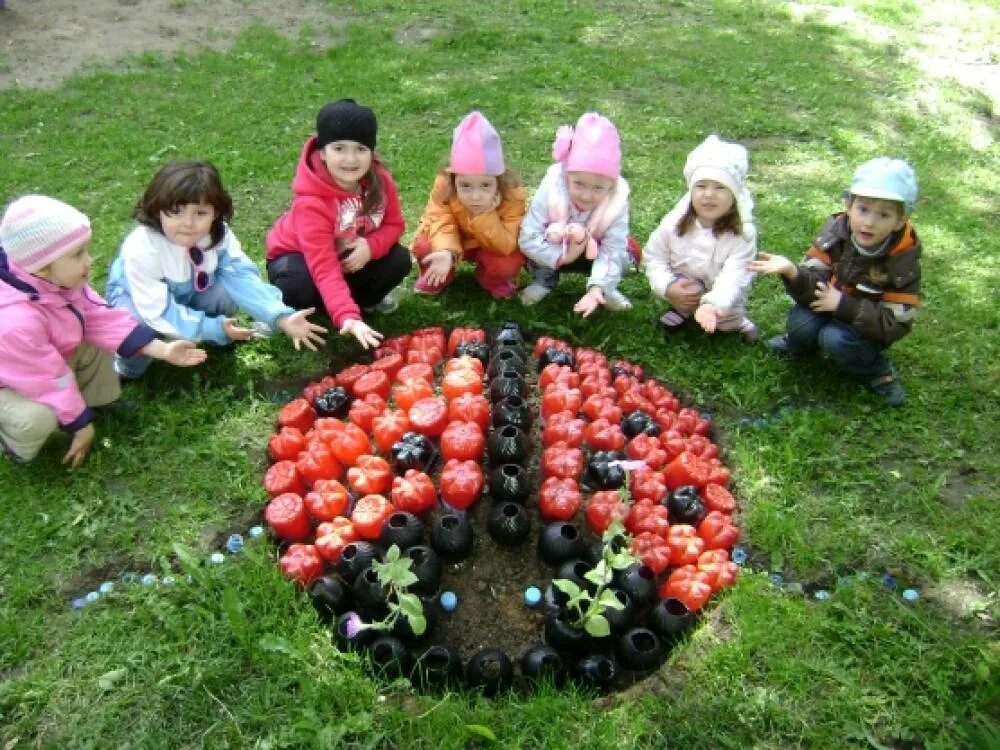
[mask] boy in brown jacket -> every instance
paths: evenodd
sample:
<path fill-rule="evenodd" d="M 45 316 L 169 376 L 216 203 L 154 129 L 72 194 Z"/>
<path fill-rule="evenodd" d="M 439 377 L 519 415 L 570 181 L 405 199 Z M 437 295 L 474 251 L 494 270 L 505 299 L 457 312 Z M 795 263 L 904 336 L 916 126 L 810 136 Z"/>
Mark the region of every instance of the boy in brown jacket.
<path fill-rule="evenodd" d="M 783 256 L 764 253 L 747 265 L 752 272 L 781 274 L 786 289 L 797 304 L 788 313 L 786 333 L 767 342 L 773 350 L 790 355 L 820 350 L 826 353 L 842 371 L 850 373 L 891 406 L 900 405 L 906 398 L 896 370 L 883 351 L 910 332 L 920 300 L 919 294 L 921 245 L 909 219 L 917 194 L 917 182 L 912 168 L 902 160 L 879 157 L 863 164 L 856 169 L 845 203 L 846 210 L 829 218 L 798 267 Z"/>

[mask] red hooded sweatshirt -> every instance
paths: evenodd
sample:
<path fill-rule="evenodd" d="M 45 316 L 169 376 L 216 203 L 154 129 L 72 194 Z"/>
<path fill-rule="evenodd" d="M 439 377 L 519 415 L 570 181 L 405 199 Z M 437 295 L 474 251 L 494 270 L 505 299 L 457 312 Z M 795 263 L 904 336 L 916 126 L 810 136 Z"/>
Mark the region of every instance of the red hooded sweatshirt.
<path fill-rule="evenodd" d="M 330 175 L 316 147 L 316 135 L 305 142 L 292 184 L 294 196 L 290 209 L 278 219 L 267 235 L 267 259 L 271 260 L 290 252 L 302 252 L 313 281 L 333 322 L 339 328 L 348 319 L 361 319 L 361 312 L 350 294 L 337 253 L 336 241 L 362 236 L 367 240 L 373 260 L 384 257 L 399 240 L 405 228 L 396 186 L 390 174 L 376 159 L 373 166 L 380 180 L 385 203 L 368 214 L 360 214 L 367 182 L 362 180 L 362 193 L 351 193 L 340 188 Z"/>

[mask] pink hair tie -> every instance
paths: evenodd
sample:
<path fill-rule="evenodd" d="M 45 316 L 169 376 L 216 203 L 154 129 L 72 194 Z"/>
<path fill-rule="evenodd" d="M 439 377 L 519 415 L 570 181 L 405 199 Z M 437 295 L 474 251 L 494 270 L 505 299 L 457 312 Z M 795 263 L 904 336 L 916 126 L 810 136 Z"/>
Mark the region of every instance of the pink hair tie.
<path fill-rule="evenodd" d="M 574 133 L 574 129 L 568 125 L 564 125 L 557 128 L 556 138 L 553 144 L 552 151 L 553 158 L 558 161 L 564 161 L 570 153 Z"/>

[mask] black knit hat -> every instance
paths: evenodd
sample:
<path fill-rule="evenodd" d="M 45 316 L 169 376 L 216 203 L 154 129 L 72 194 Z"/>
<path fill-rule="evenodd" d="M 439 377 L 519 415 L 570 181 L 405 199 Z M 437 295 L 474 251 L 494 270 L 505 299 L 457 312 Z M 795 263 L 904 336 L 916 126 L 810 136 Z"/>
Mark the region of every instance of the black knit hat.
<path fill-rule="evenodd" d="M 354 141 L 374 150 L 376 143 L 377 125 L 375 116 L 371 109 L 358 104 L 352 99 L 342 99 L 324 106 L 317 115 L 317 146 L 321 149 L 330 143 L 342 140 Z"/>

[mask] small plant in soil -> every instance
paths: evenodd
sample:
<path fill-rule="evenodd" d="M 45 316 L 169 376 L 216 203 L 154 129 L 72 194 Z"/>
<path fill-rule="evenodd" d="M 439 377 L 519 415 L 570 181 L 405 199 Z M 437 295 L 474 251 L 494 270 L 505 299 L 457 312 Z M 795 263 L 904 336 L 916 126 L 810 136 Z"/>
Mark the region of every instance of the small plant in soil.
<path fill-rule="evenodd" d="M 628 537 L 620 521 L 613 521 L 602 535 L 601 558 L 591 570 L 584 574 L 584 579 L 594 586 L 592 591 L 589 587 L 583 587 L 565 577 L 552 580 L 553 586 L 569 597 L 564 607 L 570 614 L 567 623 L 573 628 L 586 631 L 592 637 L 607 637 L 610 633 L 610 625 L 603 612 L 608 609 L 620 610 L 624 608 L 623 604 L 609 587 L 615 570 L 621 570 L 636 562 L 637 558 L 629 552 Z"/>
<path fill-rule="evenodd" d="M 382 619 L 367 623 L 362 621 L 361 617 L 355 613 L 349 619 L 346 629 L 348 637 L 352 639 L 363 630 L 379 630 L 390 631 L 401 616 L 406 618 L 414 635 L 421 636 L 427 628 L 427 622 L 420 597 L 409 591 L 409 587 L 420 582 L 417 576 L 411 569 L 414 561 L 408 556 L 402 556 L 399 546 L 392 544 L 387 551 L 383 563 L 373 559 L 371 566 L 385 592 L 389 613 Z"/>

